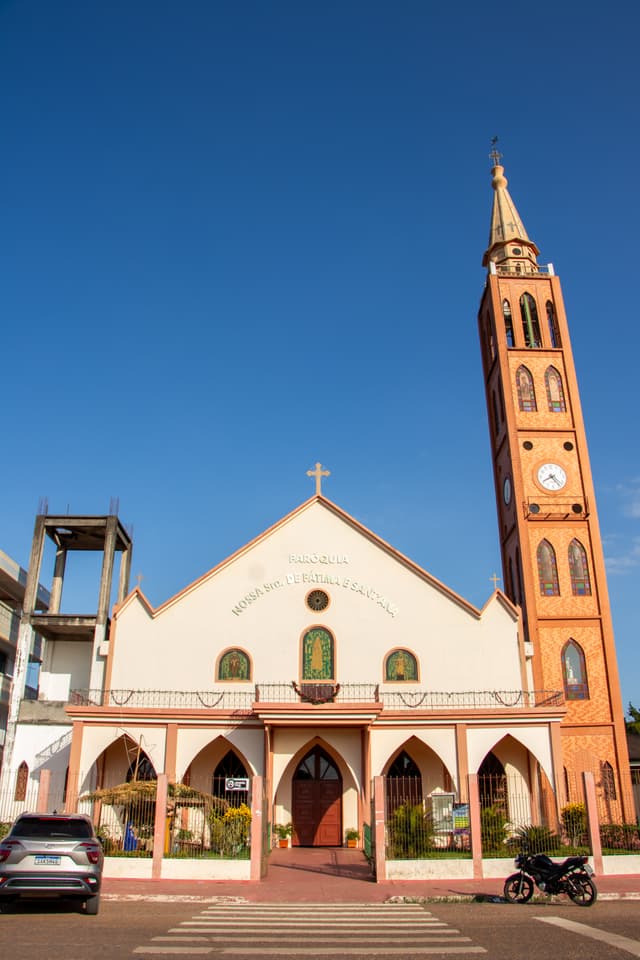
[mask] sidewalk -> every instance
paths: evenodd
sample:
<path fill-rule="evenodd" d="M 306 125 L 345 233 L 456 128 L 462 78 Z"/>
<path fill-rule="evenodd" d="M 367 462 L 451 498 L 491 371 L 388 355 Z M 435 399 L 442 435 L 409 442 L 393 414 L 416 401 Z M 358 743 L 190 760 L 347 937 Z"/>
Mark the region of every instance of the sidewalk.
<path fill-rule="evenodd" d="M 381 903 L 394 898 L 418 898 L 428 900 L 470 900 L 502 896 L 503 879 L 474 880 L 392 881 L 376 884 L 372 880 L 368 864 L 361 852 L 338 848 L 295 848 L 286 850 L 272 850 L 267 877 L 258 883 L 225 881 L 199 881 L 104 879 L 102 888 L 105 899 L 143 899 L 213 901 L 229 898 L 253 903 L 294 902 L 321 903 Z M 599 899 L 627 899 L 640 900 L 640 875 L 596 877 Z"/>

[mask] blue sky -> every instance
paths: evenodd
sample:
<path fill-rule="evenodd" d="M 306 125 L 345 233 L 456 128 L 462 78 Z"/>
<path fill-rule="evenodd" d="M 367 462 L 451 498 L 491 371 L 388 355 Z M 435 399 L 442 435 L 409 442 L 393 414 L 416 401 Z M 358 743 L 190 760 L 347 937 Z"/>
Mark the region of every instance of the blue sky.
<path fill-rule="evenodd" d="M 569 2 L 510 8 L 508 16 L 476 3 L 366 2 L 112 0 L 108 5 L 76 0 L 0 0 L 0 254 L 4 340 L 5 454 L 2 481 L 0 547 L 26 565 L 36 509 L 45 496 L 53 513 L 106 513 L 113 496 L 134 536 L 134 569 L 152 603 L 160 603 L 306 499 L 314 490 L 305 472 L 319 459 L 331 470 L 326 495 L 477 606 L 485 603 L 500 563 L 488 432 L 476 324 L 491 206 L 489 139 L 498 134 L 510 190 L 530 235 L 561 276 L 581 388 L 607 561 L 625 703 L 640 701 L 636 598 L 640 584 L 640 458 L 636 420 L 639 329 L 636 317 L 638 203 L 638 4 L 615 2 L 579 12 Z M 86 591 L 83 572 L 71 570 L 71 591 Z"/>

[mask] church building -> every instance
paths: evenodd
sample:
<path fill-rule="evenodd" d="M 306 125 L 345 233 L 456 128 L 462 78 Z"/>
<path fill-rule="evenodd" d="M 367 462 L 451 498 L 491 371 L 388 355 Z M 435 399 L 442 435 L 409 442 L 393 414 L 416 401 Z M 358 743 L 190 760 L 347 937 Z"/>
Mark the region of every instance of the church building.
<path fill-rule="evenodd" d="M 479 315 L 505 584 L 479 610 L 329 500 L 321 488 L 327 472 L 315 464 L 315 495 L 155 609 L 138 586 L 129 592 L 131 541 L 116 517 L 37 517 L 19 644 L 28 655 L 34 630 L 46 639 L 38 701 L 26 703 L 17 675 L 12 695 L 0 801 L 19 782 L 35 782 L 46 769 L 55 785 L 49 799 L 72 809 L 85 793 L 125 782 L 134 753 L 152 773 L 220 796 L 227 782 L 262 777 L 266 815 L 270 824 L 292 824 L 294 845 L 340 846 L 349 827 L 360 833 L 371 819 L 373 778 L 412 779 L 414 799 L 430 803 L 444 794 L 461 806 L 468 802 L 469 775 L 500 774 L 527 802 L 520 821 L 532 824 L 553 816 L 574 796 L 582 770 L 593 772 L 613 818 L 636 817 L 623 806 L 630 791 L 623 718 L 602 551 L 578 391 L 560 285 L 552 267 L 541 266 L 510 196 L 498 154 L 493 154 L 494 203 L 486 262 L 488 274 Z M 94 618 L 58 613 L 67 552 L 78 549 L 104 552 L 99 608 Z M 38 613 L 34 601 L 46 536 L 56 544 L 56 559 L 49 610 Z M 121 554 L 117 603 L 108 611 L 116 554 Z"/>

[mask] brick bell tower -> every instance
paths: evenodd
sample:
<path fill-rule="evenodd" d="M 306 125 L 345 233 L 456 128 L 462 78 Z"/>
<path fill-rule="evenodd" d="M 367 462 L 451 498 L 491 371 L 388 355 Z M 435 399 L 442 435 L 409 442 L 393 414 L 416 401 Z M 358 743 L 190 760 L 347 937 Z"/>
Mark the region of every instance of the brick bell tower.
<path fill-rule="evenodd" d="M 593 772 L 604 820 L 635 822 L 624 721 L 602 545 L 577 379 L 560 283 L 552 265 L 538 265 L 538 246 L 530 240 L 509 193 L 500 154 L 491 153 L 494 196 L 488 248 L 482 260 L 488 274 L 478 316 L 490 432 L 505 593 L 521 606 L 531 668 L 529 681 L 534 690 L 563 690 L 568 711 L 561 728 L 564 775 L 557 778 L 567 794 L 558 803 L 581 799 L 581 771 Z"/>

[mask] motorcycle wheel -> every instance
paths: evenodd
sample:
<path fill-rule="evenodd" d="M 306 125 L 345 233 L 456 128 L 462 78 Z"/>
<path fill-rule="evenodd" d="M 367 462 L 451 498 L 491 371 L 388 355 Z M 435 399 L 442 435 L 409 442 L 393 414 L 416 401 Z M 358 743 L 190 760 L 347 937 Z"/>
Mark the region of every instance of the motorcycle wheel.
<path fill-rule="evenodd" d="M 595 885 L 589 877 L 574 874 L 568 877 L 566 883 L 568 896 L 576 905 L 586 907 L 591 906 L 597 900 L 597 890 Z"/>
<path fill-rule="evenodd" d="M 506 879 L 503 890 L 504 899 L 511 903 L 527 903 L 531 898 L 534 891 L 534 884 L 531 878 L 517 872 Z"/>

